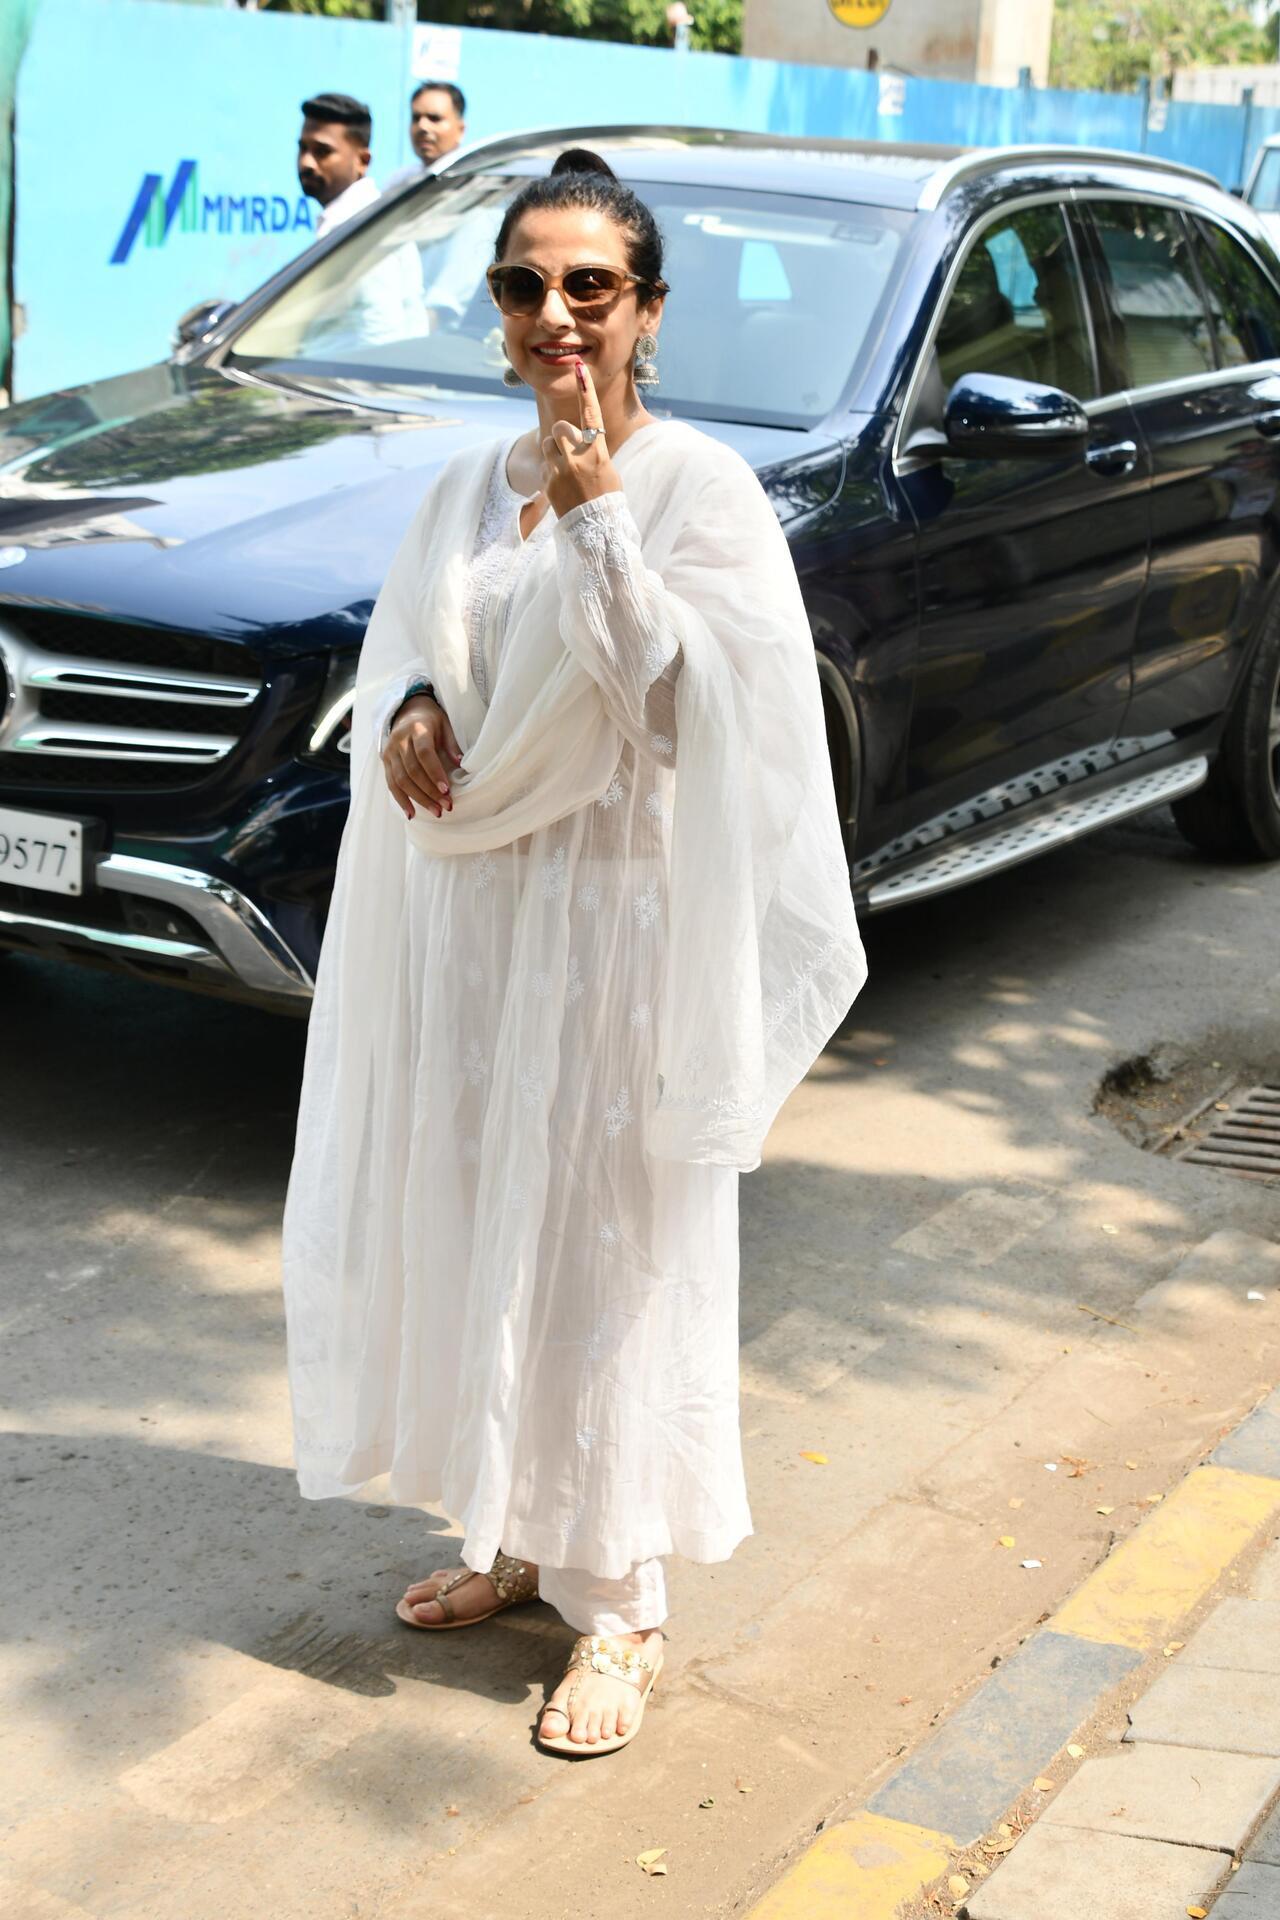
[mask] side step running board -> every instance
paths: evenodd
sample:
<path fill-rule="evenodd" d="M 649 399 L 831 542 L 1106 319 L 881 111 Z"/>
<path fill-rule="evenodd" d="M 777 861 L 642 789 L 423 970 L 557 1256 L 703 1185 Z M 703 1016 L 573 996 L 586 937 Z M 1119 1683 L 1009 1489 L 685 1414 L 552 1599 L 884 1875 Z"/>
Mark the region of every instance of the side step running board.
<path fill-rule="evenodd" d="M 1115 822 L 1186 795 L 1202 785 L 1208 774 L 1208 760 L 1202 756 L 1138 776 L 1097 793 L 1079 795 L 1024 819 L 1013 818 L 998 831 L 936 853 L 897 874 L 874 883 L 866 897 L 867 910 L 875 911 L 940 893 L 1017 864 Z"/>

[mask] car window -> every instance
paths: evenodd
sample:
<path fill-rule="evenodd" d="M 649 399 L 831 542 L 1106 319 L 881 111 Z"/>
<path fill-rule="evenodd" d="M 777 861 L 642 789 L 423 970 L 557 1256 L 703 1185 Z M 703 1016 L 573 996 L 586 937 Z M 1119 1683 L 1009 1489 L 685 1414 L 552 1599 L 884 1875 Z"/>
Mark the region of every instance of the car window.
<path fill-rule="evenodd" d="M 1083 400 L 1096 394 L 1094 364 L 1076 260 L 1063 211 L 1054 205 L 1020 209 L 987 228 L 970 247 L 952 288 L 937 339 L 938 364 L 944 392 L 966 373 L 1002 374 L 1062 389 Z"/>
<path fill-rule="evenodd" d="M 1214 322 L 1222 365 L 1235 366 L 1280 357 L 1280 295 L 1267 275 L 1239 241 L 1213 222 L 1196 220 L 1197 254 Z"/>
<path fill-rule="evenodd" d="M 1280 210 L 1280 148 L 1270 148 L 1263 151 L 1256 176 L 1250 186 L 1248 197 L 1249 204 L 1261 211 L 1272 212 Z"/>
<path fill-rule="evenodd" d="M 1189 237 L 1178 209 L 1127 201 L 1096 201 L 1090 205 L 1110 280 L 1112 303 L 1120 329 L 1120 377 L 1127 387 L 1142 387 L 1211 371 L 1216 367 L 1211 329 L 1191 257 Z"/>
<path fill-rule="evenodd" d="M 913 215 L 895 209 L 726 188 L 665 184 L 639 188 L 665 235 L 665 276 L 672 289 L 661 328 L 658 405 L 679 416 L 801 427 L 815 425 L 838 403 L 889 305 Z M 502 332 L 484 280 L 505 206 L 527 180 L 515 171 L 446 178 L 397 201 L 356 228 L 289 286 L 232 342 L 229 364 L 282 378 L 295 375 L 422 392 L 502 392 Z"/>

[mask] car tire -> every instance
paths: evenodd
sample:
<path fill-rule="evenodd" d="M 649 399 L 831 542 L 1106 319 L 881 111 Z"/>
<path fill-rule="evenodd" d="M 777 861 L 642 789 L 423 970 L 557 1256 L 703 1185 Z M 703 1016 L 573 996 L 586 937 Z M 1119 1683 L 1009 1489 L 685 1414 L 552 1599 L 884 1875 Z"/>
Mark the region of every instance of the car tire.
<path fill-rule="evenodd" d="M 1280 606 L 1269 614 L 1264 633 L 1230 716 L 1219 752 L 1204 786 L 1173 804 L 1174 819 L 1184 836 L 1201 851 L 1266 860 L 1280 859 Z"/>

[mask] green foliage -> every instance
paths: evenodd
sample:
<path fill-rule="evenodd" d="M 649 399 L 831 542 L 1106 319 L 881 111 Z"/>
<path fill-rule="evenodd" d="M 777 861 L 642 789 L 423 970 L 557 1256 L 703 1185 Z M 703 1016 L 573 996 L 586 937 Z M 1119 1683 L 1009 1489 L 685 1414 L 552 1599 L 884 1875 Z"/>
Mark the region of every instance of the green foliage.
<path fill-rule="evenodd" d="M 380 0 L 259 0 L 260 10 L 286 11 L 324 17 L 363 20 L 379 20 L 385 17 L 385 9 Z"/>
<path fill-rule="evenodd" d="M 420 18 L 441 23 L 588 38 L 641 45 L 670 46 L 672 35 L 666 23 L 667 0 L 417 0 Z M 741 50 L 743 0 L 687 0 L 693 19 L 690 44 L 695 48 L 735 53 Z M 273 10 L 363 19 L 384 18 L 384 0 L 259 0 L 262 5 Z"/>
<path fill-rule="evenodd" d="M 1059 87 L 1131 92 L 1143 78 L 1169 80 L 1177 69 L 1189 66 L 1263 63 L 1275 58 L 1276 38 L 1274 25 L 1260 26 L 1255 9 L 1244 0 L 1056 0 L 1050 84 Z"/>

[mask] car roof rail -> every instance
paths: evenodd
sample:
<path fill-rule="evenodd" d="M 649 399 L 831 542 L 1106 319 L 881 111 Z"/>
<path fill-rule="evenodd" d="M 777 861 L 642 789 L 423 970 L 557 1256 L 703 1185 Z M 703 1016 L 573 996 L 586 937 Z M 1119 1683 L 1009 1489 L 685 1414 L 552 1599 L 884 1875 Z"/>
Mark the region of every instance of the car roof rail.
<path fill-rule="evenodd" d="M 911 151 L 923 158 L 930 155 L 929 146 L 840 139 L 804 140 L 802 136 L 780 136 L 751 130 L 675 124 L 597 122 L 586 125 L 545 124 L 465 143 L 447 155 L 432 171 L 437 175 L 470 163 L 484 163 L 522 152 L 530 146 L 556 142 L 565 147 L 643 137 L 681 141 L 693 135 L 780 146 L 792 145 L 873 154 L 878 150 Z M 963 182 L 1013 164 L 1046 163 L 1118 166 L 1177 175 L 1222 190 L 1220 183 L 1209 171 L 1149 154 L 1099 147 L 1046 144 L 1026 144 L 939 151 L 939 165 L 923 180 L 917 203 L 918 211 L 935 211 L 946 195 Z"/>
<path fill-rule="evenodd" d="M 935 211 L 945 196 L 960 183 L 1011 164 L 1028 164 L 1034 162 L 1121 165 L 1131 168 L 1176 174 L 1222 190 L 1220 183 L 1209 171 L 1148 154 L 1097 147 L 1029 144 L 997 148 L 975 148 L 943 164 L 923 184 L 916 208 L 921 211 Z"/>
<path fill-rule="evenodd" d="M 694 133 L 702 135 L 731 134 L 738 130 L 699 126 L 642 123 L 597 122 L 588 125 L 566 126 L 560 123 L 550 123 L 463 143 L 444 157 L 432 170 L 435 175 L 470 160 L 498 158 L 507 153 L 518 153 L 530 146 L 558 142 L 567 148 L 596 139 L 606 142 L 622 137 L 631 138 L 642 135 L 676 138 Z"/>

